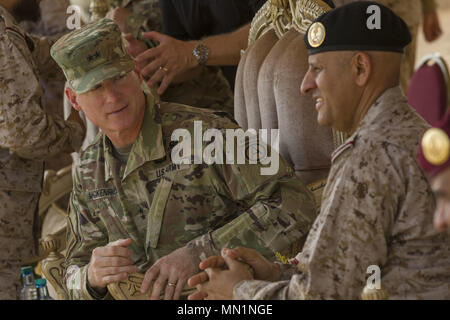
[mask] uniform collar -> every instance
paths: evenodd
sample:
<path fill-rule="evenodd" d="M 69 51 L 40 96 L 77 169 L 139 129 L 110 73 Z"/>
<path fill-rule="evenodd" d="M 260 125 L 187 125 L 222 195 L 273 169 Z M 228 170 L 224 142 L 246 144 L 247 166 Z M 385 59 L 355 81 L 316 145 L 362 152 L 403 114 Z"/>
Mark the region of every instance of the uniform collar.
<path fill-rule="evenodd" d="M 26 38 L 24 33 L 18 26 L 18 24 L 14 17 L 2 6 L 0 4 L 0 19 L 1 19 L 0 23 L 4 23 L 4 27 L 0 25 L 0 28 L 5 28 L 5 30 L 9 31 L 14 33 L 22 38 Z M 5 31 L 0 29 L 0 33 Z"/>
<path fill-rule="evenodd" d="M 0 6 L 0 16 L 4 16 L 3 17 L 5 21 L 8 20 L 13 23 L 16 24 L 18 24 L 17 23 L 14 17 L 1 5 Z"/>
<path fill-rule="evenodd" d="M 332 163 L 346 150 L 354 147 L 358 137 L 365 128 L 373 126 L 377 122 L 380 115 L 386 111 L 394 111 L 393 105 L 398 103 L 399 97 L 404 100 L 404 95 L 400 86 L 395 86 L 397 87 L 390 88 L 383 92 L 375 101 L 369 109 L 367 113 L 359 125 L 358 128 L 354 134 L 346 140 L 344 144 L 343 144 L 332 153 Z"/>
<path fill-rule="evenodd" d="M 144 90 L 146 97 L 146 107 L 142 127 L 132 147 L 124 172 L 122 180 L 124 180 L 129 174 L 149 161 L 154 161 L 162 158 L 166 155 L 164 146 L 159 108 L 154 97 L 148 90 Z M 112 155 L 112 144 L 104 133 L 103 138 L 104 153 L 105 163 L 105 182 L 112 178 L 112 170 L 114 161 L 119 161 Z"/>
<path fill-rule="evenodd" d="M 406 99 L 400 86 L 395 86 L 397 87 L 390 88 L 384 91 L 375 101 L 369 109 L 367 113 L 361 122 L 358 128 L 357 132 L 361 132 L 364 128 L 375 126 L 380 122 L 379 119 L 380 115 L 385 112 L 390 113 L 397 112 L 394 106 L 402 102 L 406 102 Z M 388 116 L 388 114 L 385 115 Z"/>

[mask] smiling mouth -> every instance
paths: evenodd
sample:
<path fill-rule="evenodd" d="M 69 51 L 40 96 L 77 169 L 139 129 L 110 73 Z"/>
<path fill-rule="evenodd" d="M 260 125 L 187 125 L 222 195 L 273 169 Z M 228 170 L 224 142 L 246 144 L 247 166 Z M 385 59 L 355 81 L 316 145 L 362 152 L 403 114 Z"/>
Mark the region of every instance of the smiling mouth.
<path fill-rule="evenodd" d="M 316 98 L 315 101 L 315 107 L 318 108 L 323 104 L 323 98 Z"/>
<path fill-rule="evenodd" d="M 126 106 L 116 111 L 108 113 L 108 115 L 114 115 L 119 113 L 126 109 L 128 106 L 127 104 Z"/>

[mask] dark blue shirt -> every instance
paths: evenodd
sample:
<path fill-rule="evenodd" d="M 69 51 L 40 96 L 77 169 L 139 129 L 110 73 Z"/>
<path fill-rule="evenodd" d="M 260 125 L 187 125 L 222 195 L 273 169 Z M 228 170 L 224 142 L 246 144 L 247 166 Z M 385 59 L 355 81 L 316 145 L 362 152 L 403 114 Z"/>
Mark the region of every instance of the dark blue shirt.
<path fill-rule="evenodd" d="M 167 34 L 175 38 L 182 40 L 197 40 L 208 36 L 232 32 L 242 26 L 250 22 L 256 13 L 267 0 L 160 0 L 163 20 L 163 33 Z M 222 67 L 225 76 L 228 80 L 233 88 L 236 74 L 237 67 L 228 67 Z"/>

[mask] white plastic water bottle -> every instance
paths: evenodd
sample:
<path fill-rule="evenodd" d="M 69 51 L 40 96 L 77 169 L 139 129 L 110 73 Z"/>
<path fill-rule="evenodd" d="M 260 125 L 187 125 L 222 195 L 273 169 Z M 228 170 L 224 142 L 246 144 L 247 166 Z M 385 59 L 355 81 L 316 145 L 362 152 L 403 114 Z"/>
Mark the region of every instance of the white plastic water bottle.
<path fill-rule="evenodd" d="M 37 290 L 35 284 L 33 271 L 32 267 L 28 266 L 21 269 L 23 285 L 21 292 L 21 300 L 38 300 Z"/>
<path fill-rule="evenodd" d="M 49 296 L 46 280 L 47 279 L 40 278 L 42 279 L 36 279 L 35 282 L 36 287 L 38 292 L 39 300 L 55 300 Z"/>

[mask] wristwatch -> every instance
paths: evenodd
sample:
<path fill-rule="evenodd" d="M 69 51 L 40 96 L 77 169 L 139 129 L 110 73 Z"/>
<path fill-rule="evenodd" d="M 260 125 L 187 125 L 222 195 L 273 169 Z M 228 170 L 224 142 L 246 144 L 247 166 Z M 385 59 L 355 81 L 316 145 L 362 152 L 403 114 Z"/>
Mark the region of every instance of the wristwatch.
<path fill-rule="evenodd" d="M 209 48 L 203 43 L 198 43 L 194 48 L 192 53 L 193 55 L 196 59 L 199 65 L 206 65 L 207 59 L 208 61 L 209 52 Z"/>

